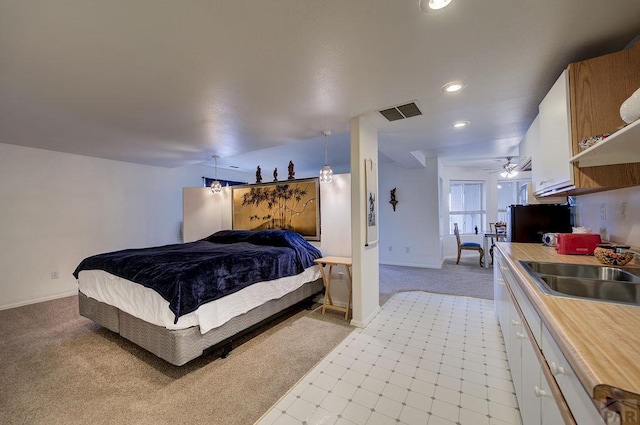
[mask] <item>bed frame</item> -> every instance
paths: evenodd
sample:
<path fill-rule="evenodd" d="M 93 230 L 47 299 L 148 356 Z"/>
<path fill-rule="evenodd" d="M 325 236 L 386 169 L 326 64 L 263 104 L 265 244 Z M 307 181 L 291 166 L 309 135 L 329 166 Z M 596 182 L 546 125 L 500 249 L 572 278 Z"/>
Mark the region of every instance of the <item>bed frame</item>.
<path fill-rule="evenodd" d="M 135 317 L 112 306 L 88 297 L 79 291 L 79 311 L 81 315 L 116 333 L 174 365 L 181 366 L 205 353 L 224 348 L 222 356 L 225 357 L 231 350 L 233 341 L 245 334 L 285 313 L 289 308 L 303 301 L 309 301 L 323 290 L 322 278 L 306 283 L 299 288 L 278 299 L 271 300 L 262 305 L 255 308 L 244 314 L 233 318 L 221 326 L 202 335 L 198 326 L 180 330 L 171 330 L 147 322 Z"/>

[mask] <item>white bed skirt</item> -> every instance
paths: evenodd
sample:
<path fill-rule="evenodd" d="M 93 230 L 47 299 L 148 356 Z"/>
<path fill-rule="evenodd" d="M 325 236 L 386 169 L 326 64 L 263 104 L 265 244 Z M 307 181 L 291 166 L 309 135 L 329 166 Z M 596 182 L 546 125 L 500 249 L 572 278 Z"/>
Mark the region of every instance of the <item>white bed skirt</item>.
<path fill-rule="evenodd" d="M 151 289 L 101 270 L 84 270 L 79 273 L 78 283 L 80 291 L 87 296 L 96 300 L 113 306 L 131 315 L 150 323 L 173 330 L 199 326 L 202 334 L 222 325 L 234 317 L 238 316 L 270 300 L 279 298 L 299 288 L 305 283 L 319 279 L 321 275 L 318 266 L 311 266 L 299 275 L 281 278 L 276 280 L 256 283 L 239 291 L 203 305 L 193 312 L 180 317 L 178 322 L 174 324 L 175 315 L 169 308 L 169 302 L 163 299 L 158 293 Z"/>

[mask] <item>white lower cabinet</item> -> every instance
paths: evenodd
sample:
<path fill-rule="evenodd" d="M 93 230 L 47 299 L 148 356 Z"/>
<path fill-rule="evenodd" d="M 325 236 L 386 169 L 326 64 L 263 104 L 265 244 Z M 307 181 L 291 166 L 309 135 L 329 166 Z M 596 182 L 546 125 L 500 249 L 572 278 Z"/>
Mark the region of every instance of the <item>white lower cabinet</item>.
<path fill-rule="evenodd" d="M 542 345 L 542 351 L 556 382 L 562 392 L 567 404 L 570 408 L 577 423 L 591 425 L 602 425 L 604 421 L 571 367 L 554 340 L 546 326 L 543 326 Z"/>
<path fill-rule="evenodd" d="M 495 307 L 505 343 L 509 365 L 521 414 L 523 425 L 554 425 L 558 424 L 603 425 L 604 423 L 595 406 L 573 372 L 544 324 L 502 258 L 501 253 L 496 250 L 494 261 L 494 289 Z"/>
<path fill-rule="evenodd" d="M 537 350 L 537 343 L 531 340 L 526 328 L 527 322 L 516 310 L 515 303 L 511 302 L 509 306 L 510 316 L 510 336 L 510 343 L 507 349 L 510 367 L 521 414 L 523 425 L 560 424 L 565 423 L 549 385 L 542 371 L 542 367 L 535 350 Z"/>

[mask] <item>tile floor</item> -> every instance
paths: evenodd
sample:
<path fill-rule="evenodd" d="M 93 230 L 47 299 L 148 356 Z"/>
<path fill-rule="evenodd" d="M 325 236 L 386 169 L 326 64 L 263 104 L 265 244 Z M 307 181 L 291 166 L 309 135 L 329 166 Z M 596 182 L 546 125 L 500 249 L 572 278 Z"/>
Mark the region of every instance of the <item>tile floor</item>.
<path fill-rule="evenodd" d="M 489 425 L 522 424 L 500 331 L 494 314 L 492 301 L 472 298 L 419 292 L 402 292 L 393 296 L 365 328 L 356 330 L 340 344 L 258 421 L 258 425 L 449 425 Z"/>

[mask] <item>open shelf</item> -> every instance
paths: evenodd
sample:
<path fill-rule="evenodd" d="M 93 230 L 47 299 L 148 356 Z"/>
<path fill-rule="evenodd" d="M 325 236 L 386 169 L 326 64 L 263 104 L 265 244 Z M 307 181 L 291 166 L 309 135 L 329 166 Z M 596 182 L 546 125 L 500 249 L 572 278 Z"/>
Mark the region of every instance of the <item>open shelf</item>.
<path fill-rule="evenodd" d="M 577 162 L 579 168 L 588 167 L 630 163 L 636 163 L 640 162 L 640 119 L 626 126 L 595 145 L 574 156 L 570 160 L 571 163 Z"/>

